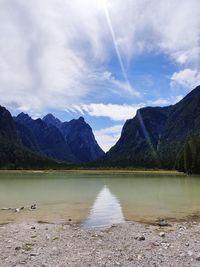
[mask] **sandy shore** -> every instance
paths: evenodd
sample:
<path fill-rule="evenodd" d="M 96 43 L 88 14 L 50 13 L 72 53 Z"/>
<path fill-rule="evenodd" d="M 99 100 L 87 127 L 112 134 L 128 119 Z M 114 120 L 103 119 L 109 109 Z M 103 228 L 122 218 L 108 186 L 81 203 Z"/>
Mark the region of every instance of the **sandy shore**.
<path fill-rule="evenodd" d="M 200 223 L 175 223 L 170 226 L 164 227 L 129 222 L 109 228 L 105 230 L 82 230 L 79 226 L 75 225 L 32 223 L 15 223 L 0 226 L 0 267 L 21 266 L 59 267 L 72 266 L 154 266 L 161 266 L 165 267 L 170 266 L 200 266 Z"/>

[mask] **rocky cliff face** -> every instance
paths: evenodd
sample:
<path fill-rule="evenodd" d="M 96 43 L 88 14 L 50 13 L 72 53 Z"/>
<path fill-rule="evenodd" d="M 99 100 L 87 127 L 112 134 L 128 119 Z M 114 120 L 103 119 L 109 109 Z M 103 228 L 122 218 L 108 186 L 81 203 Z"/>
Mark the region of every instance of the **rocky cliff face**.
<path fill-rule="evenodd" d="M 23 145 L 30 149 L 48 157 L 60 161 L 75 161 L 75 157 L 73 156 L 69 147 L 66 143 L 61 133 L 58 128 L 52 125 L 47 125 L 44 121 L 40 119 L 34 120 L 26 114 L 21 113 L 15 118 L 16 126 L 18 130 L 18 135 Z"/>
<path fill-rule="evenodd" d="M 100 148 L 95 138 L 91 128 L 85 121 L 83 117 L 80 117 L 80 118 L 76 120 L 72 120 L 69 122 L 65 122 L 61 125 L 60 129 L 64 137 L 66 142 L 69 146 L 71 148 L 72 152 L 76 157 L 78 159 L 82 162 L 89 162 L 94 161 L 102 157 L 104 154 L 103 150 Z"/>
<path fill-rule="evenodd" d="M 74 119 L 68 122 L 62 122 L 55 118 L 52 114 L 49 114 L 42 119 L 46 123 L 50 126 L 54 125 L 55 126 L 59 129 L 63 136 L 67 145 L 69 146 L 71 150 L 73 155 L 74 155 L 78 162 L 89 162 L 94 161 L 102 157 L 104 154 L 103 150 L 101 149 L 95 139 L 94 135 L 90 126 L 85 121 L 83 117 L 80 117 L 80 118 L 76 120 Z"/>
<path fill-rule="evenodd" d="M 200 133 L 200 86 L 198 86 L 182 100 L 175 105 L 162 108 L 160 107 L 150 107 L 139 109 L 136 115 L 133 119 L 127 121 L 124 126 L 119 140 L 114 147 L 113 146 L 103 159 L 104 164 L 113 165 L 144 167 L 152 167 L 167 168 L 171 169 L 175 166 L 176 158 L 180 150 L 183 145 L 191 135 Z"/>

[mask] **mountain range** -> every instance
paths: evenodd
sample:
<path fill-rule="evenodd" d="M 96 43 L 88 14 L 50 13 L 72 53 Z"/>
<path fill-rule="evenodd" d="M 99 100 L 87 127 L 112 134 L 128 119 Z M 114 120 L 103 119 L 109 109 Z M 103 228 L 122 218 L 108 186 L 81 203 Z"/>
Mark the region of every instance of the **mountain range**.
<path fill-rule="evenodd" d="M 82 163 L 95 161 L 104 155 L 104 153 L 97 143 L 91 128 L 85 121 L 83 116 L 76 120 L 74 119 L 68 122 L 62 122 L 56 118 L 51 114 L 46 115 L 43 119 L 32 119 L 28 114 L 22 113 L 15 117 L 12 117 L 9 111 L 5 107 L 0 107 L 0 143 L 1 159 L 0 167 L 7 166 L 11 164 L 13 168 L 18 166 L 23 168 L 26 164 L 21 163 L 24 161 L 19 157 L 21 156 L 27 158 L 25 154 L 28 153 L 30 158 L 34 161 L 36 158 L 40 161 L 51 165 L 54 163 Z M 14 151 L 17 149 L 18 154 L 12 155 L 12 150 Z"/>
<path fill-rule="evenodd" d="M 115 145 L 105 154 L 96 141 L 91 128 L 85 121 L 83 117 L 66 122 L 62 122 L 51 114 L 47 114 L 43 119 L 32 119 L 28 114 L 22 113 L 13 118 L 6 108 L 0 106 L 0 168 L 26 168 L 52 166 L 56 164 L 69 163 L 83 164 L 88 163 L 91 164 L 86 166 L 107 167 L 123 167 L 146 168 L 176 169 L 190 173 L 200 173 L 200 86 L 198 86 L 180 101 L 174 105 L 163 107 L 146 107 L 138 110 L 135 117 L 126 121 L 122 130 L 121 136 Z"/>

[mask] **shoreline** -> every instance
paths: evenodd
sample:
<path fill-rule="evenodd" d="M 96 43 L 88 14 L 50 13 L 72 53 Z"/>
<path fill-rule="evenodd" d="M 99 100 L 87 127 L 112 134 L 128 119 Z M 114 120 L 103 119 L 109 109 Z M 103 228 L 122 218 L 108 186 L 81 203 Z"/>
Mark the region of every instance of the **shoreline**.
<path fill-rule="evenodd" d="M 177 170 L 164 170 L 160 169 L 156 170 L 142 170 L 120 169 L 75 169 L 52 170 L 54 169 L 50 170 L 46 169 L 47 170 L 0 170 L 0 174 L 3 173 L 28 173 L 39 174 L 58 173 L 82 173 L 91 174 L 106 173 L 111 174 L 109 173 L 116 174 L 126 173 L 129 174 L 150 174 L 155 175 L 153 174 L 159 175 L 184 176 L 182 177 L 189 176 L 185 173 L 176 171 Z"/>
<path fill-rule="evenodd" d="M 195 267 L 200 265 L 200 224 L 194 221 L 190 222 L 174 223 L 169 226 L 161 227 L 157 225 L 152 225 L 128 221 L 122 224 L 116 225 L 104 230 L 85 230 L 74 224 L 57 224 L 25 222 L 0 225 L 0 233 L 1 237 L 0 242 L 0 266 L 36 266 L 51 267 L 55 266 L 59 267 L 68 266 L 72 267 L 79 266 L 162 266 L 193 266 Z"/>

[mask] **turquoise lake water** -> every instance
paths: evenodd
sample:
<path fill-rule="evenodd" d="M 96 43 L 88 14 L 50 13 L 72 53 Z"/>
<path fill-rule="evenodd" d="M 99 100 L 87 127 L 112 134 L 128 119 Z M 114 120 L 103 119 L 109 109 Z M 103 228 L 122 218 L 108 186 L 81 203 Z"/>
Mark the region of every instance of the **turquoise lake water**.
<path fill-rule="evenodd" d="M 24 207 L 26 208 L 18 213 L 11 210 L 0 210 L 0 223 L 26 220 L 56 222 L 68 222 L 69 220 L 80 223 L 84 227 L 88 228 L 105 227 L 117 223 L 121 223 L 126 220 L 141 221 L 154 221 L 159 218 L 167 218 L 171 220 L 188 220 L 192 218 L 198 219 L 200 212 L 200 177 L 196 176 L 189 177 L 185 176 L 149 175 L 141 175 L 126 173 L 120 173 L 116 174 L 108 173 L 57 172 L 37 173 L 30 173 L 20 172 L 16 173 L 6 172 L 0 173 L 0 209 L 7 208 L 17 208 Z M 25 209 L 29 206 L 36 204 L 38 208 L 35 210 Z"/>

